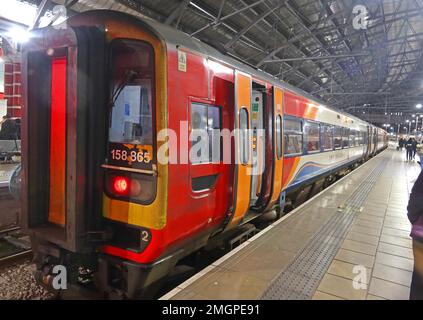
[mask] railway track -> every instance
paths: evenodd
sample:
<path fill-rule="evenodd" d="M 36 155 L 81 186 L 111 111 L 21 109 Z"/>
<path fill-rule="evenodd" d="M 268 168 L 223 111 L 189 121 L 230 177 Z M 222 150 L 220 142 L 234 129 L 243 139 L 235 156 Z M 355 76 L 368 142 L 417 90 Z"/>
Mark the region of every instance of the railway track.
<path fill-rule="evenodd" d="M 0 268 L 2 268 L 19 263 L 20 262 L 32 258 L 32 252 L 30 242 L 26 238 L 26 236 L 21 233 L 21 229 L 18 227 L 12 227 L 0 230 Z"/>

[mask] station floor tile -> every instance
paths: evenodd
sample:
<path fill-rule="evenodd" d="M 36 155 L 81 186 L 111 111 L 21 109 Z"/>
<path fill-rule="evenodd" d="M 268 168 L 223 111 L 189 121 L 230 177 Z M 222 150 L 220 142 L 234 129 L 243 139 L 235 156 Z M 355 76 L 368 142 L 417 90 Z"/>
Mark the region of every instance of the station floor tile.
<path fill-rule="evenodd" d="M 365 234 L 360 233 L 352 231 L 351 231 L 347 234 L 346 239 L 348 239 L 360 242 L 372 245 L 377 246 L 379 242 L 379 237 Z"/>
<path fill-rule="evenodd" d="M 387 300 L 387 299 L 377 296 L 370 294 L 368 294 L 366 300 Z"/>
<path fill-rule="evenodd" d="M 354 268 L 357 265 L 334 259 L 327 272 L 329 274 L 341 277 L 352 280 L 358 275 L 354 272 Z M 372 269 L 370 268 L 366 268 L 366 274 L 370 275 L 372 273 Z M 366 279 L 365 283 L 369 284 L 370 277 L 366 277 Z"/>
<path fill-rule="evenodd" d="M 410 232 L 405 230 L 395 229 L 397 228 L 384 227 L 382 230 L 382 235 L 388 235 L 397 237 L 401 238 L 410 239 Z"/>
<path fill-rule="evenodd" d="M 413 253 L 412 249 L 399 246 L 392 244 L 385 243 L 381 242 L 378 247 L 376 251 L 386 253 L 393 255 L 399 256 L 404 258 L 413 259 Z"/>
<path fill-rule="evenodd" d="M 222 299 L 226 300 L 249 299 L 258 299 L 267 286 L 267 282 L 249 275 L 243 272 L 228 270 L 223 270 L 222 268 L 216 267 L 208 274 L 195 282 L 188 289 L 209 299 Z M 208 288 L 205 291 L 204 288 Z"/>
<path fill-rule="evenodd" d="M 335 259 L 350 263 L 357 265 L 362 265 L 366 267 L 370 268 L 373 266 L 374 260 L 375 259 L 373 256 L 361 253 L 355 252 L 350 250 L 346 250 L 341 248 L 335 257 Z"/>
<path fill-rule="evenodd" d="M 380 235 L 381 231 L 381 229 L 377 229 L 366 227 L 355 225 L 353 225 L 351 229 L 351 231 L 352 231 L 369 235 L 378 236 Z"/>
<path fill-rule="evenodd" d="M 410 291 L 409 287 L 404 286 L 388 281 L 382 280 L 374 277 L 371 281 L 369 289 L 369 293 L 386 299 L 393 300 L 408 300 Z"/>
<path fill-rule="evenodd" d="M 257 257 L 257 255 L 253 254 L 243 257 L 243 259 L 233 259 L 220 265 L 220 267 L 226 269 L 237 272 L 241 272 L 256 278 L 265 280 L 266 281 L 271 281 L 274 277 L 278 275 L 283 268 L 287 266 L 294 256 L 294 253 L 288 251 L 278 250 L 268 250 L 267 254 L 264 256 Z"/>
<path fill-rule="evenodd" d="M 383 224 L 384 219 L 385 218 L 372 215 L 365 213 L 360 213 L 357 217 L 357 219 L 359 219 L 367 221 L 378 222 Z"/>
<path fill-rule="evenodd" d="M 397 237 L 389 235 L 383 234 L 382 235 L 379 242 L 384 243 L 386 243 L 404 247 L 412 249 L 412 240 L 410 239 Z"/>
<path fill-rule="evenodd" d="M 406 223 L 401 223 L 389 221 L 385 221 L 384 223 L 384 227 L 389 228 L 401 230 L 406 231 L 407 231 L 409 234 L 411 230 L 411 226 L 410 223 L 404 224 Z"/>
<path fill-rule="evenodd" d="M 330 274 L 326 274 L 322 280 L 317 290 L 322 292 L 336 296 L 344 299 L 359 300 L 365 300 L 367 292 L 363 289 L 355 289 L 353 285 L 353 281 L 342 277 L 336 276 Z"/>
<path fill-rule="evenodd" d="M 414 264 L 412 259 L 409 259 L 389 254 L 378 252 L 376 256 L 376 263 L 378 263 L 389 266 L 397 268 L 408 271 L 413 271 L 413 266 Z"/>
<path fill-rule="evenodd" d="M 339 297 L 333 295 L 318 291 L 317 290 L 312 298 L 312 300 L 346 300 Z"/>
<path fill-rule="evenodd" d="M 378 222 L 365 220 L 358 218 L 356 218 L 353 224 L 353 226 L 359 226 L 363 227 L 370 228 L 377 230 L 380 232 L 382 228 L 383 224 L 383 222 Z"/>
<path fill-rule="evenodd" d="M 410 287 L 412 275 L 412 272 L 389 266 L 378 263 L 376 263 L 373 269 L 373 273 L 372 275 L 373 277 L 388 281 L 409 287 Z"/>
<path fill-rule="evenodd" d="M 344 249 L 356 252 L 374 256 L 376 255 L 377 246 L 369 244 L 365 244 L 365 243 L 348 239 L 345 239 L 341 246 L 342 249 Z"/>

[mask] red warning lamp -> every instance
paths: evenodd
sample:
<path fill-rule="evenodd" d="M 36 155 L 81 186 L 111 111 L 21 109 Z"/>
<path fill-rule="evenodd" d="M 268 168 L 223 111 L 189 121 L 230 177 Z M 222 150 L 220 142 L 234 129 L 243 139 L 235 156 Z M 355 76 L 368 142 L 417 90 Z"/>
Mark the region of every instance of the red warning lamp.
<path fill-rule="evenodd" d="M 122 195 L 127 194 L 129 190 L 130 183 L 128 178 L 120 176 L 116 177 L 115 177 L 113 181 L 113 189 L 115 193 Z"/>

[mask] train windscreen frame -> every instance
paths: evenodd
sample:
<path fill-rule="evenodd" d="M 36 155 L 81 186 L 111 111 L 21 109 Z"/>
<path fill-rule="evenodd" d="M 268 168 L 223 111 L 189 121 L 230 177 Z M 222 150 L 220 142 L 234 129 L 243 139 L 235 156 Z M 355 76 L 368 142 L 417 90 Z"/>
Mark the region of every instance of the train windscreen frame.
<path fill-rule="evenodd" d="M 107 163 L 115 166 L 142 169 L 151 169 L 154 162 L 155 132 L 155 83 L 154 60 L 154 51 L 151 45 L 143 41 L 122 39 L 116 39 L 111 44 L 111 84 L 109 136 L 109 148 Z"/>
<path fill-rule="evenodd" d="M 106 162 L 110 167 L 106 174 L 105 191 L 108 196 L 114 198 L 146 205 L 151 203 L 155 200 L 157 186 L 156 167 L 157 161 L 155 155 L 156 144 L 155 139 L 156 135 L 155 114 L 155 71 L 154 50 L 151 44 L 144 41 L 129 39 L 116 39 L 111 42 L 110 49 L 110 68 L 111 78 L 110 87 L 108 148 Z M 117 192 L 115 186 L 116 179 L 128 179 L 128 192 Z"/>

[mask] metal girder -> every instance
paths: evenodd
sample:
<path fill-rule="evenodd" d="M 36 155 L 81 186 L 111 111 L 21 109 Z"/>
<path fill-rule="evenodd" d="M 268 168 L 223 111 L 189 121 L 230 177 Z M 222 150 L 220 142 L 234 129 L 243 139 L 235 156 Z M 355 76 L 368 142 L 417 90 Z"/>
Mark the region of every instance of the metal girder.
<path fill-rule="evenodd" d="M 330 55 L 326 56 L 306 57 L 293 58 L 277 59 L 272 60 L 264 61 L 264 63 L 273 63 L 278 62 L 278 63 L 282 62 L 295 61 L 318 60 L 334 60 L 343 58 L 347 58 L 361 56 L 368 56 L 368 53 L 350 53 L 350 54 Z"/>
<path fill-rule="evenodd" d="M 306 79 L 310 76 L 306 75 L 305 75 L 294 67 L 293 68 L 295 71 L 296 69 L 296 74 L 300 77 L 304 79 Z M 254 48 L 262 52 L 265 51 L 259 47 L 261 46 L 258 46 Z M 241 9 L 239 9 L 228 15 L 232 15 L 235 13 L 239 13 Z M 216 22 L 217 19 L 214 16 L 212 20 L 214 22 Z M 235 57 L 241 60 L 243 60 L 243 57 Z M 319 86 L 320 84 L 313 82 L 315 86 L 316 85 Z M 249 8 L 250 7 L 249 9 L 252 10 L 252 6 L 250 4 Z M 237 33 L 236 30 L 234 30 L 232 31 L 236 34 Z M 246 37 L 245 34 L 240 38 L 242 38 Z M 289 67 L 293 67 L 291 65 L 287 64 Z M 302 52 L 305 56 L 306 56 L 306 53 Z M 223 24 L 224 26 L 224 22 L 220 21 L 222 22 L 222 26 Z M 249 41 L 255 43 L 253 42 L 255 41 L 251 40 Z M 233 53 L 229 53 L 229 52 L 227 53 L 233 55 Z M 224 18 L 220 19 L 221 21 L 223 19 Z M 226 25 L 225 25 L 225 26 L 230 27 Z M 238 40 L 241 41 L 241 40 L 242 39 Z M 248 6 L 244 7 L 245 8 Z"/>
<path fill-rule="evenodd" d="M 307 27 L 305 19 L 296 11 L 296 9 L 293 5 L 288 2 L 287 1 L 286 6 L 287 7 L 289 12 L 297 19 L 300 24 L 309 34 L 321 47 L 328 55 L 333 54 L 320 39 L 310 31 L 308 25 Z M 347 76 L 351 79 L 351 77 L 347 71 L 338 63 L 336 63 L 339 68 L 344 71 Z"/>
<path fill-rule="evenodd" d="M 67 9 L 71 8 L 71 7 L 79 2 L 79 0 L 69 0 L 65 5 L 65 6 Z"/>
<path fill-rule="evenodd" d="M 272 13 L 276 10 L 277 10 L 283 5 L 281 4 L 264 12 L 254 20 L 251 22 L 246 26 L 234 37 L 227 43 L 224 47 L 228 49 L 234 45 L 245 33 L 266 17 Z"/>
<path fill-rule="evenodd" d="M 219 21 L 216 20 L 206 25 L 192 33 L 189 35 L 193 36 L 207 29 L 212 26 L 216 26 L 220 25 L 223 21 L 229 19 L 229 18 L 253 7 L 265 1 L 266 0 L 259 0 L 248 6 L 242 8 L 223 17 L 218 20 Z"/>
<path fill-rule="evenodd" d="M 177 8 L 171 13 L 164 23 L 168 25 L 170 25 L 178 16 L 178 22 L 183 13 L 187 6 L 191 1 L 192 0 L 184 0 L 182 1 L 181 1 Z"/>
<path fill-rule="evenodd" d="M 36 15 L 34 21 L 30 24 L 29 29 L 29 30 L 33 30 L 38 24 L 41 18 L 42 17 L 43 17 L 50 3 L 50 1 L 48 0 L 42 0 L 38 7 L 37 8 Z"/>
<path fill-rule="evenodd" d="M 304 49 L 294 44 L 296 43 L 292 43 L 291 45 L 294 49 L 299 51 L 305 56 L 306 56 L 310 53 L 304 51 Z M 295 72 L 298 74 L 299 70 L 299 66 L 296 66 L 287 64 L 290 68 L 289 73 Z M 319 17 L 319 21 L 316 26 L 320 23 L 326 20 L 332 19 L 335 15 L 328 17 L 321 19 L 324 17 Z M 275 11 L 270 12 L 274 15 L 277 20 L 281 22 L 281 24 L 285 25 L 285 23 L 281 20 L 280 16 L 275 14 Z M 267 19 L 265 18 L 261 20 L 270 27 L 272 25 L 271 24 L 265 20 Z M 300 83 L 304 83 L 304 81 L 310 81 L 310 76 L 303 78 L 306 79 Z M 322 70 L 323 66 L 316 63 L 316 67 Z M 283 39 L 288 39 L 288 35 L 282 33 Z M 267 2 L 262 3 L 269 9 L 273 9 L 267 4 Z M 328 73 L 329 72 L 325 71 L 328 75 L 329 78 L 330 76 L 333 80 L 333 75 Z M 249 9 L 255 14 L 259 14 L 254 10 L 254 8 Z M 279 32 L 280 31 L 274 30 L 273 31 L 274 34 L 278 34 Z M 244 1 L 240 0 L 244 5 L 246 5 Z M 284 68 L 281 65 L 280 69 Z M 300 76 L 302 77 L 302 72 Z M 339 85 L 339 83 L 336 84 Z M 249 21 L 252 22 L 254 21 Z"/>

